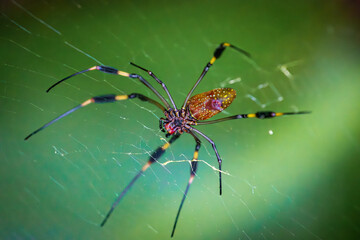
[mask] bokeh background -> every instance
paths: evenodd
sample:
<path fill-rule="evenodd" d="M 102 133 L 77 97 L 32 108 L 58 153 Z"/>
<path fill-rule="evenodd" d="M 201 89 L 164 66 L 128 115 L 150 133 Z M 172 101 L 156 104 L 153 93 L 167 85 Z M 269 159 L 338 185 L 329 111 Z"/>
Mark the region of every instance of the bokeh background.
<path fill-rule="evenodd" d="M 175 215 L 189 176 L 189 163 L 180 161 L 191 159 L 195 145 L 191 136 L 185 135 L 172 145 L 161 161 L 177 161 L 163 166 L 154 164 L 134 186 L 118 207 L 104 228 L 98 226 L 117 195 L 147 160 L 152 150 L 166 141 L 158 126 L 158 119 L 163 114 L 152 105 L 135 100 L 119 103 L 89 106 L 76 112 L 25 142 L 24 137 L 45 123 L 92 96 L 111 93 L 120 94 L 138 92 L 154 98 L 152 93 L 137 81 L 97 72 L 90 72 L 72 79 L 46 94 L 46 89 L 56 81 L 75 72 L 99 64 L 109 65 L 129 72 L 142 73 L 128 64 L 132 61 L 151 70 L 166 83 L 179 106 L 220 42 L 227 41 L 250 52 L 255 62 L 249 61 L 230 48 L 214 65 L 195 93 L 221 87 L 231 87 L 237 91 L 237 100 L 224 112 L 213 118 L 264 110 L 287 111 L 311 110 L 313 114 L 265 120 L 252 119 L 236 120 L 197 128 L 214 140 L 223 159 L 224 179 L 223 196 L 219 197 L 217 172 L 210 167 L 217 167 L 216 159 L 210 145 L 204 139 L 199 158 L 210 164 L 201 163 L 178 223 L 175 239 L 360 239 L 359 219 L 359 141 L 360 64 L 359 1 L 135 1 L 34 1 L 10 0 L 1 2 L 0 61 L 0 187 L 0 239 L 169 239 Z M 152 79 L 148 78 L 161 93 L 161 89 Z"/>

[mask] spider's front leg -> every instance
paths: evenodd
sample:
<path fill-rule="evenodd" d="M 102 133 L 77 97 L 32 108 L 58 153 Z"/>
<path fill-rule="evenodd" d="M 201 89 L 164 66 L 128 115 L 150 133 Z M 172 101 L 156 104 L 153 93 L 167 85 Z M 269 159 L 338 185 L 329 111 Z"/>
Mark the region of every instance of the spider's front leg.
<path fill-rule="evenodd" d="M 141 76 L 135 73 L 131 74 L 123 71 L 121 71 L 115 68 L 107 66 L 94 66 L 92 67 L 84 70 L 73 74 L 60 80 L 48 88 L 46 92 L 48 92 L 53 88 L 59 84 L 67 80 L 68 79 L 80 74 L 82 74 L 89 71 L 93 71 L 95 70 L 110 74 L 113 74 L 121 76 L 128 77 L 132 79 L 137 79 L 141 82 L 147 87 L 160 99 L 167 109 L 171 108 L 170 107 L 169 103 L 165 100 L 163 96 L 147 81 Z"/>
<path fill-rule="evenodd" d="M 153 104 L 159 108 L 163 111 L 165 111 L 165 109 L 161 104 L 154 100 L 141 94 L 137 93 L 131 93 L 133 94 L 125 95 L 118 95 L 112 94 L 93 97 L 93 98 L 89 99 L 73 108 L 66 112 L 49 122 L 44 125 L 27 136 L 24 140 L 28 140 L 29 138 L 35 134 L 51 125 L 66 116 L 83 107 L 87 106 L 92 103 L 110 103 L 118 101 L 126 100 L 131 99 L 138 98 L 142 101 L 146 101 L 152 104 Z"/>
<path fill-rule="evenodd" d="M 134 63 L 130 62 L 130 64 L 144 71 L 145 71 L 160 84 L 165 91 L 171 102 L 175 110 L 176 109 L 177 109 L 176 105 L 172 97 L 165 84 L 166 83 L 164 83 L 158 78 L 156 76 L 153 72 L 142 67 Z"/>
<path fill-rule="evenodd" d="M 213 56 L 209 62 L 207 63 L 202 72 L 199 78 L 192 88 L 191 89 L 186 97 L 182 107 L 183 109 L 186 108 L 186 105 L 190 97 L 197 86 L 199 84 L 216 60 L 220 58 L 225 49 L 228 47 L 232 48 L 246 56 L 246 57 L 251 59 L 251 55 L 247 52 L 246 51 L 235 46 L 229 43 L 223 42 L 225 43 L 221 43 L 215 50 Z"/>

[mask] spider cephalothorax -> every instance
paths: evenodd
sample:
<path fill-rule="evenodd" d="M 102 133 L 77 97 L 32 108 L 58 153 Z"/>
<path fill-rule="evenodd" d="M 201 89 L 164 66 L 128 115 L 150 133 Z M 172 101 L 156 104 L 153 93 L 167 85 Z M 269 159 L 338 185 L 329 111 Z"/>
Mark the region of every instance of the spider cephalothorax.
<path fill-rule="evenodd" d="M 196 125 L 196 119 L 193 118 L 188 108 L 185 109 L 181 109 L 180 111 L 176 109 L 170 109 L 169 111 L 165 111 L 164 114 L 166 118 L 160 118 L 160 128 L 163 132 L 167 132 L 165 137 L 169 137 L 170 135 L 177 134 L 181 134 L 185 132 L 188 132 L 189 127 L 192 125 Z"/>
<path fill-rule="evenodd" d="M 166 132 L 166 136 L 172 136 L 163 146 L 157 148 L 151 155 L 147 162 L 124 189 L 115 200 L 101 224 L 103 226 L 121 200 L 136 181 L 149 166 L 160 158 L 168 147 L 184 133 L 190 134 L 194 139 L 196 144 L 190 170 L 190 177 L 187 185 L 176 216 L 171 235 L 173 237 L 181 209 L 185 200 L 190 186 L 193 181 L 197 168 L 198 152 L 201 145 L 200 136 L 207 140 L 212 146 L 218 161 L 219 167 L 219 184 L 220 196 L 222 193 L 221 165 L 222 161 L 213 140 L 203 133 L 192 126 L 212 124 L 234 119 L 249 118 L 257 118 L 261 119 L 277 117 L 284 115 L 302 114 L 310 112 L 300 112 L 278 113 L 266 111 L 248 114 L 240 114 L 214 120 L 210 121 L 204 121 L 219 113 L 225 109 L 232 103 L 236 96 L 235 90 L 231 88 L 217 88 L 191 97 L 193 92 L 213 64 L 222 54 L 226 47 L 230 47 L 242 53 L 248 57 L 251 57 L 247 52 L 228 43 L 221 43 L 216 49 L 211 59 L 206 65 L 199 78 L 189 92 L 181 108 L 177 108 L 174 101 L 165 84 L 150 71 L 131 62 L 131 64 L 140 69 L 147 72 L 152 78 L 160 84 L 168 96 L 170 103 L 146 80 L 141 76 L 135 73 L 131 74 L 108 66 L 95 66 L 69 76 L 57 82 L 50 87 L 47 92 L 60 83 L 76 75 L 86 72 L 96 70 L 106 73 L 137 79 L 152 91 L 159 99 L 161 103 L 139 93 L 134 93 L 127 95 L 117 95 L 113 94 L 94 97 L 71 109 L 28 135 L 25 140 L 64 117 L 75 111 L 92 103 L 108 103 L 112 102 L 138 98 L 142 101 L 148 102 L 159 108 L 164 114 L 166 118 L 160 118 L 160 129 Z"/>

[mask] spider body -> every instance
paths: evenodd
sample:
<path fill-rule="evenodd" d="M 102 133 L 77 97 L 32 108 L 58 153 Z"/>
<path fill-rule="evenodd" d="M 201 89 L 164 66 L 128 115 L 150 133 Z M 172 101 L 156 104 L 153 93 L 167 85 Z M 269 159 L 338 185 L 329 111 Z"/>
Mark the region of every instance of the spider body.
<path fill-rule="evenodd" d="M 187 95 L 181 108 L 177 108 L 175 103 L 165 84 L 150 71 L 133 63 L 132 65 L 148 73 L 156 82 L 160 84 L 166 93 L 170 103 L 146 80 L 139 74 L 120 71 L 114 68 L 106 66 L 95 66 L 73 74 L 53 84 L 47 91 L 48 92 L 60 83 L 72 77 L 85 72 L 96 70 L 109 74 L 113 74 L 134 79 L 137 79 L 153 92 L 157 96 L 161 103 L 139 93 L 134 93 L 127 95 L 120 95 L 112 94 L 93 97 L 78 105 L 47 123 L 27 136 L 25 140 L 56 122 L 62 118 L 85 106 L 92 104 L 108 103 L 136 98 L 142 101 L 147 102 L 156 106 L 163 112 L 165 117 L 159 119 L 159 127 L 170 139 L 163 145 L 154 150 L 150 155 L 150 158 L 127 185 L 115 200 L 103 220 L 100 226 L 104 226 L 112 213 L 121 200 L 141 175 L 155 162 L 165 153 L 166 149 L 184 133 L 190 134 L 195 139 L 195 149 L 190 169 L 190 176 L 179 207 L 172 230 L 171 237 L 174 235 L 179 216 L 190 186 L 194 179 L 197 168 L 198 153 L 201 145 L 200 136 L 210 143 L 215 153 L 219 166 L 219 193 L 222 194 L 222 183 L 221 166 L 222 160 L 218 152 L 214 141 L 202 132 L 196 129 L 194 126 L 212 124 L 230 120 L 249 118 L 256 118 L 261 119 L 272 118 L 287 115 L 301 114 L 310 113 L 305 111 L 299 112 L 284 112 L 261 111 L 255 113 L 245 114 L 240 114 L 209 121 L 206 120 L 221 112 L 228 107 L 232 103 L 236 96 L 235 90 L 231 88 L 219 88 L 195 95 L 191 97 L 192 93 L 204 77 L 214 63 L 228 46 L 250 58 L 250 55 L 245 51 L 235 46 L 228 43 L 221 43 L 215 50 L 212 58 L 205 66 L 200 76 Z"/>
<path fill-rule="evenodd" d="M 174 134 L 181 134 L 185 132 L 189 133 L 189 129 L 191 128 L 191 125 L 197 125 L 197 120 L 205 120 L 210 118 L 219 113 L 228 107 L 236 97 L 236 93 L 234 89 L 230 88 L 218 88 L 210 91 L 198 94 L 190 98 L 188 101 L 185 109 L 183 108 L 179 110 L 177 109 L 164 112 L 166 118 L 160 118 L 160 129 L 167 132 L 166 136 L 168 137 Z"/>

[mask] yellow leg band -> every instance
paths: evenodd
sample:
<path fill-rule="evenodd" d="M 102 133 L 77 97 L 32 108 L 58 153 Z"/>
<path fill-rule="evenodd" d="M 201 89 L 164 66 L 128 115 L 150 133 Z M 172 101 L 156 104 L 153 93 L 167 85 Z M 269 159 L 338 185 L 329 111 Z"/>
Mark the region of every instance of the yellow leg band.
<path fill-rule="evenodd" d="M 90 99 L 86 101 L 81 104 L 82 107 L 86 106 L 87 105 L 88 105 L 94 101 L 91 99 Z"/>
<path fill-rule="evenodd" d="M 118 71 L 117 74 L 122 76 L 129 77 L 130 74 L 126 72 L 120 71 Z"/>
<path fill-rule="evenodd" d="M 189 180 L 189 184 L 191 184 L 193 182 L 194 176 L 195 175 L 191 175 Z"/>
<path fill-rule="evenodd" d="M 115 98 L 117 101 L 124 100 L 128 99 L 128 96 L 126 95 L 117 95 Z"/>
<path fill-rule="evenodd" d="M 162 148 L 164 150 L 166 150 L 170 145 L 170 143 L 167 143 L 163 145 Z"/>
<path fill-rule="evenodd" d="M 142 167 L 141 171 L 143 172 L 147 170 L 147 169 L 151 164 L 150 160 L 149 162 L 148 162 Z"/>
<path fill-rule="evenodd" d="M 213 57 L 210 61 L 210 64 L 213 64 L 215 62 L 216 58 L 217 57 Z"/>
<path fill-rule="evenodd" d="M 198 159 L 198 152 L 196 150 L 194 153 L 193 159 L 196 160 Z"/>

